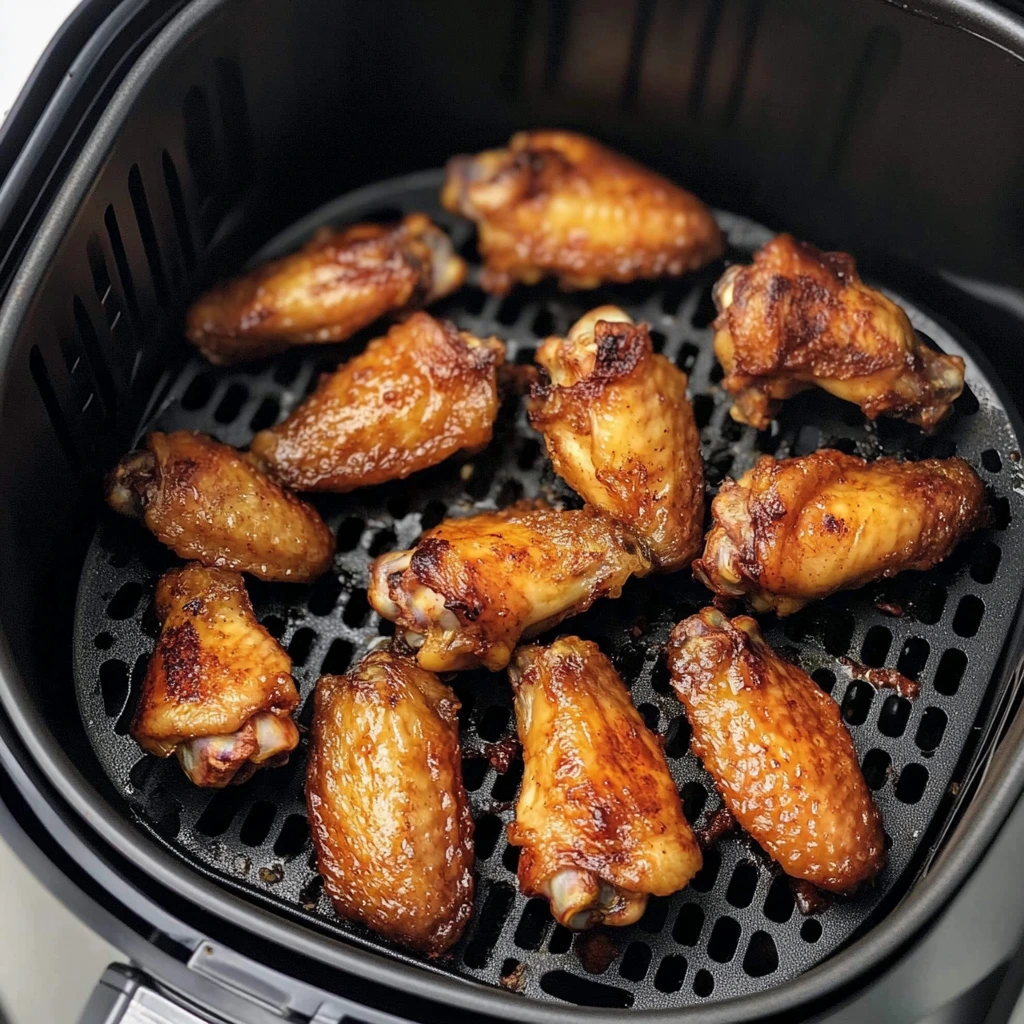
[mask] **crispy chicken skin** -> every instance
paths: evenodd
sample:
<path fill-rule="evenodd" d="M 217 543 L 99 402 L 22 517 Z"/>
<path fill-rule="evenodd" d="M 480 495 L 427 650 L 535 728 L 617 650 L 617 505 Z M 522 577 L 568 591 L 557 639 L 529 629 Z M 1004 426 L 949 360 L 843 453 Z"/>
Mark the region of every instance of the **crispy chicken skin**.
<path fill-rule="evenodd" d="M 788 874 L 835 893 L 847 893 L 876 876 L 884 865 L 884 837 L 881 820 L 860 769 L 851 737 L 841 720 L 838 706 L 802 670 L 778 657 L 761 637 L 755 620 L 742 615 L 730 621 L 716 609 L 708 608 L 676 625 L 670 637 L 667 657 L 673 688 L 684 706 L 693 731 L 691 746 L 713 778 L 734 818 Z"/>
<path fill-rule="evenodd" d="M 756 611 L 789 615 L 810 601 L 909 569 L 926 570 L 946 558 L 965 535 L 988 524 L 991 513 L 982 482 L 969 464 L 958 458 L 904 462 L 884 457 L 873 462 L 825 448 L 807 456 L 783 460 L 764 455 L 739 481 L 726 480 L 712 503 L 712 523 L 702 557 L 693 564 L 695 575 L 719 596 L 747 598 Z"/>
<path fill-rule="evenodd" d="M 116 512 L 141 519 L 156 537 L 184 559 L 194 559 L 208 566 L 245 571 L 264 580 L 304 582 L 317 578 L 332 564 L 335 539 L 317 511 L 259 471 L 246 455 L 201 433 L 179 431 L 167 434 L 157 432 L 147 435 L 146 448 L 127 454 L 107 477 L 106 501 Z"/>
<path fill-rule="evenodd" d="M 657 569 L 671 571 L 690 563 L 701 547 L 704 508 L 703 468 L 699 435 L 686 393 L 687 376 L 664 357 L 653 352 L 647 324 L 635 325 L 626 313 L 612 305 L 594 309 L 572 326 L 567 338 L 548 337 L 535 356 L 549 377 L 533 385 L 529 412 L 531 425 L 543 434 L 554 469 L 588 502 L 629 526 L 645 544 Z"/>
<path fill-rule="evenodd" d="M 284 764 L 299 741 L 299 732 L 290 715 L 299 702 L 289 657 L 256 619 L 240 573 L 207 567 L 195 562 L 166 572 L 157 585 L 154 608 L 163 627 L 146 671 L 140 700 L 131 727 L 131 734 L 143 749 L 162 758 L 174 753 L 190 779 L 198 786 L 218 788 L 247 779 L 259 766 Z"/>
<path fill-rule="evenodd" d="M 323 376 L 315 392 L 280 425 L 257 433 L 250 448 L 259 465 L 281 482 L 298 490 L 342 492 L 403 477 L 438 463 L 459 450 L 482 447 L 490 441 L 498 407 L 497 368 L 504 360 L 504 346 L 495 337 L 483 340 L 421 312 L 398 324 L 334 373 Z"/>
<path fill-rule="evenodd" d="M 721 233 L 709 210 L 696 197 L 645 168 L 583 136 L 561 131 L 532 131 L 513 135 L 507 148 L 453 158 L 448 164 L 441 199 L 445 208 L 478 222 L 479 248 L 485 262 L 482 286 L 492 292 L 504 293 L 517 281 L 532 285 L 547 275 L 557 276 L 563 288 L 593 288 L 604 282 L 623 282 L 685 273 L 712 261 L 724 251 Z"/>
<path fill-rule="evenodd" d="M 524 502 L 503 511 L 447 520 L 423 534 L 413 549 L 381 555 L 371 564 L 369 602 L 381 616 L 397 623 L 421 666 L 437 672 L 485 666 L 494 672 L 506 667 L 519 638 L 542 632 L 568 616 L 585 610 L 601 596 L 617 597 L 630 575 L 646 575 L 651 565 L 638 540 L 623 526 L 593 509 L 559 511 L 541 502 Z"/>
<path fill-rule="evenodd" d="M 432 674 L 384 649 L 371 652 L 352 673 L 341 676 L 324 676 L 318 681 L 306 784 L 306 794 L 311 831 L 325 887 L 339 914 L 421 953 L 435 957 L 456 943 L 471 915 L 473 903 L 473 822 L 462 779 L 457 715 L 460 705 L 452 691 Z"/>
<path fill-rule="evenodd" d="M 726 373 L 722 386 L 736 399 L 730 414 L 738 421 L 765 430 L 785 399 L 813 385 L 841 398 L 858 404 L 867 417 L 895 416 L 931 430 L 948 412 L 964 385 L 964 362 L 960 357 L 940 354 L 927 347 L 916 334 L 902 308 L 860 279 L 853 257 L 845 253 L 822 252 L 783 233 L 756 252 L 752 266 L 731 266 L 715 286 L 714 297 L 719 314 L 714 322 L 714 350 Z"/>
<path fill-rule="evenodd" d="M 186 337 L 214 364 L 229 364 L 270 355 L 294 345 L 342 341 L 385 314 L 399 314 L 419 308 L 455 291 L 466 280 L 466 263 L 454 253 L 449 237 L 423 214 L 410 214 L 394 225 L 358 224 L 339 231 L 323 228 L 299 251 L 220 284 L 200 297 L 187 312 Z"/>
<path fill-rule="evenodd" d="M 618 673 L 594 643 L 563 636 L 549 646 L 519 647 L 509 668 L 525 770 L 514 823 L 509 827 L 509 843 L 523 847 L 517 869 L 522 892 L 547 897 L 556 921 L 578 931 L 599 924 L 630 925 L 642 916 L 649 895 L 666 896 L 683 888 L 702 865 L 700 849 L 685 816 L 659 740 L 646 727 Z"/>

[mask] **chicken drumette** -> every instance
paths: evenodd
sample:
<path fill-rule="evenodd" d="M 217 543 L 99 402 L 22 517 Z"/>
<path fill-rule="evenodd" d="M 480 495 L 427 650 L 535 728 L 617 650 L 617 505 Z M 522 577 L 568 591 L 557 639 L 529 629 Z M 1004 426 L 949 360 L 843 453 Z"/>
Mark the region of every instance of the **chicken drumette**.
<path fill-rule="evenodd" d="M 757 611 L 788 615 L 813 600 L 909 569 L 926 570 L 948 556 L 963 536 L 987 524 L 991 514 L 982 482 L 972 468 L 960 458 L 903 462 L 884 457 L 872 462 L 826 448 L 803 457 L 780 460 L 765 455 L 737 481 L 726 480 L 712 503 L 713 522 L 702 557 L 692 566 L 699 580 L 724 597 L 746 597 Z"/>
<path fill-rule="evenodd" d="M 726 373 L 722 386 L 734 396 L 733 419 L 765 430 L 786 398 L 814 385 L 858 405 L 871 420 L 881 415 L 900 417 L 927 429 L 940 422 L 964 387 L 964 360 L 932 351 L 916 334 L 901 306 L 860 280 L 853 258 L 846 253 L 822 252 L 783 233 L 756 252 L 752 266 L 731 266 L 717 284 L 713 293 L 719 314 L 714 323 L 714 350 Z"/>
<path fill-rule="evenodd" d="M 722 254 L 722 236 L 710 211 L 696 197 L 641 166 L 583 136 L 561 131 L 532 131 L 514 135 L 507 148 L 453 158 L 448 165 L 441 201 L 445 207 L 478 222 L 479 248 L 485 262 L 483 288 L 504 293 L 517 281 L 532 284 L 552 274 L 567 288 L 593 288 L 604 282 L 622 282 L 680 274 L 702 266 Z"/>
<path fill-rule="evenodd" d="M 203 434 L 181 431 L 168 434 L 150 433 L 145 448 L 126 455 L 107 478 L 106 501 L 117 512 L 141 519 L 156 537 L 182 558 L 197 560 L 209 566 L 245 571 L 262 579 L 299 582 L 315 579 L 331 565 L 335 539 L 317 511 L 259 471 L 246 455 Z"/>
<path fill-rule="evenodd" d="M 763 640 L 753 619 L 743 616 L 730 621 L 716 609 L 708 608 L 676 625 L 669 640 L 668 661 L 673 688 L 685 707 L 693 731 L 692 749 L 702 760 L 735 819 L 789 875 L 836 893 L 846 893 L 876 876 L 884 865 L 884 835 L 880 818 L 862 774 L 851 737 L 840 718 L 838 706 L 803 671 L 779 658 Z"/>
<path fill-rule="evenodd" d="M 131 725 L 131 734 L 144 750 L 163 758 L 175 753 L 186 774 L 198 786 L 219 787 L 248 778 L 258 767 L 285 763 L 300 737 L 291 715 L 299 700 L 289 657 L 256 619 L 241 576 L 236 572 L 190 564 L 167 572 L 158 583 L 154 605 L 162 628 L 145 675 L 140 700 Z"/>
<path fill-rule="evenodd" d="M 403 477 L 439 462 L 459 450 L 481 447 L 489 442 L 498 405 L 496 370 L 503 360 L 504 347 L 495 337 L 483 340 L 423 313 L 415 313 L 334 373 L 323 377 L 314 393 L 281 424 L 257 434 L 250 448 L 258 463 L 281 482 L 298 490 L 342 492 Z"/>
<path fill-rule="evenodd" d="M 509 670 L 525 767 L 514 824 L 509 827 L 509 843 L 523 847 L 517 870 L 523 893 L 547 897 L 555 920 L 570 929 L 632 924 L 643 914 L 649 895 L 666 896 L 684 887 L 701 866 L 702 857 L 668 768 L 660 739 L 647 729 L 614 667 L 594 644 L 575 637 L 562 637 L 549 646 L 519 647 Z"/>
<path fill-rule="evenodd" d="M 217 286 L 199 298 L 187 312 L 186 337 L 213 363 L 227 364 L 268 355 L 299 344 L 343 341 L 384 314 L 400 314 L 419 308 L 458 289 L 466 278 L 466 264 L 454 253 L 449 237 L 423 214 L 413 214 L 392 225 L 358 224 L 339 231 L 323 228 L 300 251 L 268 263 Z"/>
<path fill-rule="evenodd" d="M 647 325 L 636 325 L 620 308 L 605 306 L 593 310 L 575 324 L 566 338 L 551 337 L 540 346 L 536 356 L 549 378 L 534 385 L 530 405 L 530 424 L 543 434 L 555 470 L 588 502 L 629 526 L 646 545 L 658 570 L 674 570 L 686 565 L 700 550 L 704 508 L 703 468 L 699 435 L 686 393 L 687 376 L 664 357 L 654 353 Z"/>
<path fill-rule="evenodd" d="M 369 654 L 353 672 L 342 676 L 324 676 L 318 682 L 306 785 L 310 827 L 325 887 L 339 914 L 417 951 L 436 957 L 457 941 L 473 911 L 473 821 L 462 780 L 457 715 L 460 706 L 452 691 L 432 674 L 384 649 Z"/>

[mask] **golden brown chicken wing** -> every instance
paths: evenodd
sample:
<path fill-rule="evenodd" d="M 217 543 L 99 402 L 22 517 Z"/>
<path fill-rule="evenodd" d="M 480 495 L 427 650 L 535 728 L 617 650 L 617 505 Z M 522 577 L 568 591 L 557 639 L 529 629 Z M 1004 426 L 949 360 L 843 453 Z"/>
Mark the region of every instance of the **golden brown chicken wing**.
<path fill-rule="evenodd" d="M 722 386 L 736 398 L 731 413 L 734 419 L 765 430 L 785 399 L 814 385 L 857 405 L 871 420 L 881 415 L 900 417 L 929 430 L 946 415 L 964 385 L 964 361 L 959 357 L 940 354 L 927 347 L 916 334 L 902 308 L 859 278 L 854 259 L 846 253 L 822 252 L 783 233 L 756 252 L 752 266 L 731 266 L 715 286 L 714 297 L 719 314 L 714 323 L 714 350 L 726 373 Z"/>
<path fill-rule="evenodd" d="M 445 208 L 478 222 L 479 248 L 485 262 L 482 287 L 503 294 L 518 280 L 531 285 L 548 275 L 557 276 L 564 288 L 593 288 L 604 282 L 622 282 L 680 274 L 702 266 L 722 254 L 722 236 L 709 210 L 696 197 L 641 166 L 585 137 L 560 130 L 516 133 L 507 148 L 449 160 L 441 199 Z"/>
<path fill-rule="evenodd" d="M 965 535 L 987 524 L 991 514 L 982 482 L 967 463 L 958 458 L 904 462 L 884 457 L 873 462 L 828 449 L 781 461 L 765 455 L 737 482 L 726 480 L 712 503 L 713 522 L 702 557 L 693 564 L 695 575 L 720 596 L 746 597 L 756 610 L 788 615 L 813 600 L 909 569 L 925 570 L 947 557 Z"/>
<path fill-rule="evenodd" d="M 327 893 L 341 916 L 362 922 L 375 931 L 417 951 L 436 956 L 457 942 L 473 910 L 473 823 L 461 773 L 457 713 L 460 706 L 452 691 L 429 672 L 387 650 L 377 649 L 347 676 L 323 676 L 317 685 L 306 789 L 311 831 Z"/>
<path fill-rule="evenodd" d="M 198 560 L 205 565 L 245 571 L 265 580 L 304 582 L 317 578 L 332 564 L 335 539 L 317 511 L 259 471 L 246 455 L 203 434 L 179 430 L 171 434 L 153 433 L 146 436 L 146 448 L 127 454 L 107 477 L 106 501 L 116 512 L 141 519 L 154 535 L 182 558 Z"/>
<path fill-rule="evenodd" d="M 531 425 L 543 434 L 555 470 L 588 502 L 629 526 L 647 546 L 656 567 L 670 572 L 689 563 L 699 550 L 702 536 L 704 505 L 703 467 L 699 435 L 686 393 L 687 376 L 664 357 L 654 353 L 647 325 L 636 325 L 622 309 L 607 305 L 591 311 L 573 326 L 567 338 L 549 337 L 535 355 L 550 379 L 534 384 L 529 411 Z"/>
<path fill-rule="evenodd" d="M 143 749 L 162 758 L 174 753 L 188 776 L 197 786 L 218 787 L 247 779 L 258 767 L 284 764 L 300 738 L 291 714 L 299 700 L 288 655 L 256 619 L 241 576 L 235 572 L 204 567 L 196 562 L 168 571 L 158 583 L 154 603 L 162 628 L 145 676 L 141 695 L 130 732 Z"/>
<path fill-rule="evenodd" d="M 639 542 L 627 529 L 594 509 L 559 511 L 539 502 L 521 503 L 503 511 L 447 520 L 422 534 L 414 549 L 382 555 L 371 565 L 370 603 L 381 616 L 397 623 L 421 666 L 436 672 L 484 666 L 494 671 L 505 668 L 520 637 L 540 633 L 568 616 L 585 610 L 601 596 L 618 597 L 629 576 L 647 574 L 651 565 Z"/>
<path fill-rule="evenodd" d="M 480 447 L 489 443 L 498 406 L 496 370 L 503 360 L 504 346 L 495 337 L 483 340 L 423 313 L 415 313 L 334 373 L 323 377 L 315 392 L 281 424 L 257 434 L 250 448 L 259 465 L 281 482 L 298 490 L 343 492 L 403 477 L 439 462 L 461 449 Z"/>
<path fill-rule="evenodd" d="M 187 312 L 186 337 L 214 364 L 228 364 L 273 354 L 293 345 L 342 341 L 385 314 L 399 314 L 422 307 L 458 289 L 466 278 L 466 264 L 454 253 L 449 237 L 423 214 L 413 214 L 392 225 L 358 224 L 340 231 L 323 228 L 299 251 L 216 286 L 199 298 Z"/>
<path fill-rule="evenodd" d="M 730 621 L 716 609 L 708 608 L 676 625 L 669 640 L 668 661 L 673 686 L 686 711 L 693 732 L 691 746 L 713 778 L 734 818 L 789 875 L 842 894 L 875 877 L 884 865 L 884 837 L 881 820 L 861 772 L 853 742 L 840 717 L 838 706 L 801 669 L 780 659 L 763 640 L 753 619 L 742 615 Z"/>
<path fill-rule="evenodd" d="M 594 643 L 563 636 L 547 647 L 533 646 L 517 649 L 509 673 L 513 687 L 519 736 L 522 743 L 525 771 L 514 823 L 509 828 L 509 843 L 523 847 L 517 869 L 523 893 L 547 897 L 556 921 L 577 931 L 597 924 L 628 925 L 642 917 L 649 895 L 666 896 L 684 887 L 701 866 L 701 852 L 685 816 L 659 740 L 646 727 L 618 673 Z"/>

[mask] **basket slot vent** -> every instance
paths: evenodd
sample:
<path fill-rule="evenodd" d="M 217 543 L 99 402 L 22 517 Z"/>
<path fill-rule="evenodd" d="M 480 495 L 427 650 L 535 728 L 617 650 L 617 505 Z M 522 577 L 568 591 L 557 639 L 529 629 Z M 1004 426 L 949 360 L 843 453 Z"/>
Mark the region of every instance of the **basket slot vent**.
<path fill-rule="evenodd" d="M 195 262 L 195 249 L 179 176 L 173 161 L 166 149 L 162 151 L 162 165 L 164 180 L 171 206 L 179 244 L 187 271 L 191 270 Z"/>
<path fill-rule="evenodd" d="M 117 218 L 116 213 L 112 205 L 107 206 L 104 216 L 104 222 L 107 235 L 114 258 L 128 310 L 134 320 L 138 321 L 140 313 L 134 282 Z"/>
<path fill-rule="evenodd" d="M 145 253 L 158 303 L 166 307 L 169 297 L 168 289 L 161 259 L 159 245 L 141 173 L 137 164 L 130 168 L 128 179 L 128 187 L 138 229 Z"/>
<path fill-rule="evenodd" d="M 235 181 L 241 184 L 249 179 L 254 162 L 254 149 L 249 108 L 242 76 L 238 65 L 234 60 L 219 57 L 215 62 L 216 91 L 220 110 L 226 153 Z"/>
<path fill-rule="evenodd" d="M 29 353 L 29 370 L 60 446 L 70 465 L 78 472 L 81 468 L 79 454 L 59 400 L 53 386 L 45 360 L 38 346 L 33 344 Z"/>
<path fill-rule="evenodd" d="M 99 339 L 92 321 L 81 298 L 76 295 L 73 300 L 73 315 L 79 337 L 95 381 L 101 401 L 108 416 L 115 416 L 117 409 L 117 388 L 106 358 L 101 348 Z"/>
<path fill-rule="evenodd" d="M 193 86 L 188 91 L 183 102 L 184 142 L 186 157 L 200 206 L 204 204 L 217 193 L 221 175 L 211 114 L 205 91 L 198 86 Z"/>
<path fill-rule="evenodd" d="M 583 978 L 563 970 L 554 970 L 546 973 L 542 976 L 540 984 L 543 991 L 560 999 L 579 1005 L 603 1008 L 619 1008 L 624 1009 L 632 1007 L 634 1000 L 632 993 L 627 990 L 601 982 Z"/>

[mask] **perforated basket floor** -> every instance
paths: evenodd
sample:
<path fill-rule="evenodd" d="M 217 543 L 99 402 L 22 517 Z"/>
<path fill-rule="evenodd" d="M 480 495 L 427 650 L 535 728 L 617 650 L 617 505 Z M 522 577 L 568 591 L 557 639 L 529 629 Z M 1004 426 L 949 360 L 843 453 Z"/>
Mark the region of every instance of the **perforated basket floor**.
<path fill-rule="evenodd" d="M 434 311 L 479 334 L 494 333 L 509 342 L 509 359 L 528 363 L 538 338 L 565 330 L 581 313 L 602 302 L 615 302 L 652 326 L 656 346 L 688 372 L 712 493 L 725 475 L 745 471 L 760 453 L 801 454 L 828 445 L 867 455 L 965 456 L 995 493 L 998 524 L 964 543 L 946 563 L 926 574 L 913 573 L 820 603 L 783 623 L 765 619 L 766 635 L 840 702 L 891 842 L 888 865 L 875 887 L 809 918 L 796 911 L 788 883 L 753 844 L 736 833 L 720 840 L 687 890 L 652 902 L 637 926 L 574 937 L 553 922 L 543 901 L 523 898 L 515 879 L 517 851 L 504 841 L 523 765 L 517 758 L 503 774 L 493 745 L 515 732 L 505 675 L 459 674 L 465 779 L 476 821 L 477 891 L 475 919 L 451 954 L 429 966 L 493 984 L 513 985 L 530 997 L 635 1008 L 678 1006 L 758 991 L 791 977 L 827 957 L 901 894 L 948 793 L 1006 639 L 1022 581 L 1021 561 L 1001 554 L 1022 550 L 1024 528 L 1019 443 L 993 392 L 955 337 L 919 311 L 910 310 L 915 325 L 945 349 L 967 357 L 969 388 L 934 438 L 893 420 L 870 427 L 856 408 L 815 392 L 788 402 L 775 432 L 762 434 L 731 422 L 711 346 L 711 287 L 722 265 L 680 281 L 565 295 L 545 286 L 494 299 L 471 284 Z M 104 513 L 84 566 L 76 615 L 75 672 L 81 711 L 100 762 L 140 822 L 189 865 L 277 911 L 366 946 L 388 950 L 387 944 L 334 916 L 314 868 L 303 799 L 304 749 L 284 769 L 263 771 L 243 786 L 212 793 L 188 785 L 176 762 L 144 757 L 125 732 L 157 630 L 150 603 L 156 580 L 174 559 L 139 526 Z M 347 670 L 391 624 L 380 622 L 366 602 L 367 566 L 373 555 L 410 544 L 440 518 L 500 506 L 559 487 L 521 410 L 513 402 L 502 413 L 492 446 L 472 460 L 455 460 L 404 482 L 316 501 L 339 538 L 335 570 L 310 587 L 248 583 L 259 618 L 290 652 L 303 699 L 301 722 L 308 725 L 317 676 Z M 631 582 L 619 601 L 605 601 L 559 627 L 595 640 L 613 657 L 649 726 L 665 735 L 667 756 L 691 821 L 701 826 L 721 803 L 699 761 L 688 751 L 689 727 L 668 685 L 663 646 L 672 625 L 707 602 L 709 594 L 686 573 Z M 238 446 L 294 409 L 322 372 L 358 350 L 350 344 L 308 349 L 257 365 L 216 372 L 197 358 L 188 364 L 147 429 L 197 428 Z M 467 258 L 476 259 L 468 226 L 437 210 L 438 172 L 376 185 L 343 198 L 274 240 L 257 258 L 286 252 L 318 226 L 423 210 L 451 229 Z M 852 679 L 840 658 L 897 668 L 922 684 L 916 702 Z M 769 232 L 722 213 L 733 259 L 745 259 Z"/>

